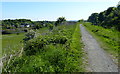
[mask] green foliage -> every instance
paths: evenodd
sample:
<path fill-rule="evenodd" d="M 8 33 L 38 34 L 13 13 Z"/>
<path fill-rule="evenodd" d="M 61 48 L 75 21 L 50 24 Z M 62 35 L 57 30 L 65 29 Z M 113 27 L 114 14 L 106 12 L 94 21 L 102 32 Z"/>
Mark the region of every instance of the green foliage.
<path fill-rule="evenodd" d="M 32 30 L 29 31 L 29 32 L 25 34 L 25 38 L 23 39 L 24 41 L 25 42 L 29 40 L 34 38 L 35 36 L 35 32 Z"/>
<path fill-rule="evenodd" d="M 43 27 L 44 26 L 40 23 L 42 22 L 34 22 L 34 27 L 32 28 L 37 29 L 39 29 Z"/>
<path fill-rule="evenodd" d="M 40 51 L 41 52 L 41 49 L 46 45 L 49 45 L 49 44 L 65 44 L 68 40 L 67 36 L 64 35 L 67 34 L 67 31 L 64 30 L 59 30 L 59 31 L 58 30 L 54 30 L 52 33 L 50 33 L 44 36 L 39 36 L 37 38 L 34 38 L 34 39 L 30 40 L 28 42 L 26 42 L 26 44 L 25 44 L 25 52 L 27 55 L 33 55 L 35 53 Z M 57 32 L 58 31 L 58 32 Z M 27 39 L 28 39 L 28 38 Z"/>
<path fill-rule="evenodd" d="M 33 23 L 33 27 L 31 28 L 36 29 L 40 29 L 44 27 L 49 27 L 51 25 L 52 27 L 53 23 L 52 21 L 34 21 Z"/>
<path fill-rule="evenodd" d="M 19 57 L 12 61 L 12 59 L 9 65 L 4 69 L 3 68 L 3 72 L 36 72 L 83 72 L 84 70 L 82 66 L 82 54 L 80 41 L 80 29 L 78 24 L 76 25 L 66 25 L 58 26 L 51 31 L 53 32 L 50 32 L 45 35 L 41 35 L 26 42 L 24 49 L 23 56 Z M 74 45 L 76 46 L 71 46 Z M 75 45 L 76 44 L 78 45 Z"/>
<path fill-rule="evenodd" d="M 45 39 L 39 38 L 37 39 L 33 39 L 27 42 L 26 43 L 24 49 L 26 55 L 33 55 L 37 52 L 43 51 L 42 50 L 43 46 L 47 44 L 47 41 Z"/>
<path fill-rule="evenodd" d="M 98 13 L 96 13 L 90 14 L 92 15 L 88 18 L 88 22 L 91 22 L 95 25 L 99 25 L 105 28 L 113 28 L 114 27 L 116 29 L 120 31 L 120 12 L 119 5 L 116 7 L 110 7 L 106 10 L 102 12 Z"/>
<path fill-rule="evenodd" d="M 83 21 L 85 20 L 82 19 L 78 20 L 78 22 L 85 22 Z"/>
<path fill-rule="evenodd" d="M 66 20 L 65 17 L 59 17 L 55 23 L 55 26 L 57 26 L 65 23 Z"/>
<path fill-rule="evenodd" d="M 46 66 L 48 65 L 48 61 L 44 61 L 41 57 L 42 56 L 37 55 L 37 56 L 32 55 L 34 56 L 25 56 L 18 58 L 15 59 L 15 61 L 11 60 L 11 64 L 9 64 L 9 66 L 6 70 L 6 71 L 13 72 L 47 72 L 47 70 L 53 72 L 52 66 Z"/>
<path fill-rule="evenodd" d="M 51 32 L 52 28 L 53 30 L 54 25 L 50 23 L 48 23 L 47 26 Z"/>
<path fill-rule="evenodd" d="M 2 29 L 2 34 L 12 34 L 17 33 L 26 32 L 26 29 L 40 29 L 44 27 L 48 27 L 50 31 L 51 29 L 52 31 L 54 22 L 50 21 L 33 21 L 26 19 L 17 19 L 13 20 L 9 19 L 7 20 L 3 20 L 1 21 Z"/>
<path fill-rule="evenodd" d="M 91 15 L 88 20 L 88 22 L 92 22 L 93 23 L 96 25 L 98 22 L 98 13 L 95 13 L 91 14 Z"/>
<path fill-rule="evenodd" d="M 5 29 L 13 29 L 14 27 L 17 28 L 21 26 L 19 25 L 25 25 L 34 23 L 30 20 L 28 19 L 17 19 L 13 20 L 9 19 L 7 20 L 2 20 L 2 28 Z"/>

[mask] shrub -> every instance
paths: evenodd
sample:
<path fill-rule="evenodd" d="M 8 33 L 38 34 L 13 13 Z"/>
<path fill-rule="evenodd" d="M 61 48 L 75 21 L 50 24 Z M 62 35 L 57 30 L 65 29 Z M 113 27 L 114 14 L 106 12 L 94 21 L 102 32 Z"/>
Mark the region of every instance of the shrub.
<path fill-rule="evenodd" d="M 25 42 L 29 40 L 34 38 L 35 34 L 36 33 L 32 30 L 29 31 L 29 32 L 25 34 L 25 38 L 23 39 L 24 41 Z"/>
<path fill-rule="evenodd" d="M 33 55 L 37 52 L 39 52 L 43 51 L 42 48 L 48 43 L 47 40 L 40 38 L 36 39 L 38 38 L 34 39 L 32 39 L 26 42 L 26 44 L 24 48 L 25 54 L 28 55 Z"/>

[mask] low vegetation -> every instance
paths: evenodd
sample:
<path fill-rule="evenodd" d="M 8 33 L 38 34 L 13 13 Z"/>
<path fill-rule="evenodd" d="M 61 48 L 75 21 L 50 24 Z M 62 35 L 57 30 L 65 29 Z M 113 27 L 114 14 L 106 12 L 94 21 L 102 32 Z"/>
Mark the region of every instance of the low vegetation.
<path fill-rule="evenodd" d="M 8 55 L 14 54 L 20 50 L 21 50 L 22 46 L 23 48 L 22 44 L 22 40 L 24 37 L 24 33 L 22 33 L 18 35 L 16 34 L 14 34 L 2 35 L 2 54 L 3 56 Z"/>
<path fill-rule="evenodd" d="M 80 31 L 79 24 L 75 24 L 77 25 L 61 25 L 56 27 L 51 31 L 48 33 L 47 33 L 44 35 L 35 36 L 35 37 L 28 40 L 24 42 L 24 50 L 22 54 L 23 55 L 19 57 L 11 60 L 10 63 L 5 65 L 3 69 L 3 72 L 83 72 L 85 71 L 83 67 L 82 59 L 83 53 L 81 47 L 82 49 L 82 46 L 80 38 Z M 39 32 L 39 30 L 36 31 Z"/>

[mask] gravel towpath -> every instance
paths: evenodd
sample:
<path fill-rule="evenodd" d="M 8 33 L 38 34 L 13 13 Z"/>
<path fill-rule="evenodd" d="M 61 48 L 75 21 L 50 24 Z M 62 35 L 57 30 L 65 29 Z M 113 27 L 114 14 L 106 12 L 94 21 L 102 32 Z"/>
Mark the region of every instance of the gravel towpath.
<path fill-rule="evenodd" d="M 82 40 L 85 46 L 84 48 L 87 54 L 89 67 L 88 69 L 93 72 L 118 72 L 118 66 L 115 64 L 114 63 L 112 60 L 104 50 L 103 50 L 95 39 L 96 38 L 93 38 L 91 34 L 88 33 L 84 27 L 84 25 L 83 27 L 81 23 L 80 26 L 82 36 Z"/>

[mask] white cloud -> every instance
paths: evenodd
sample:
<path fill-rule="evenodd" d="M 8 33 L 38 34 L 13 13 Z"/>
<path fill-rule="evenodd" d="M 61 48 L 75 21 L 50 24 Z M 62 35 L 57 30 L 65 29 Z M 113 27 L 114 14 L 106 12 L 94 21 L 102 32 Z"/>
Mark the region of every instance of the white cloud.
<path fill-rule="evenodd" d="M 119 2 L 119 0 L 0 0 L 3 2 Z"/>

